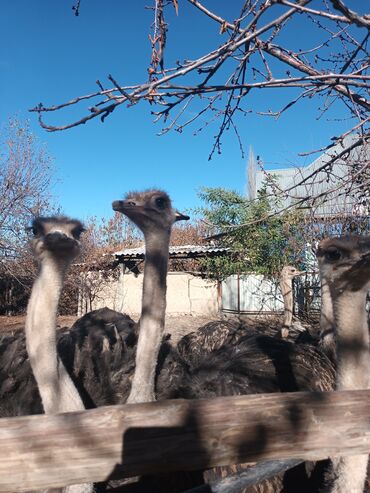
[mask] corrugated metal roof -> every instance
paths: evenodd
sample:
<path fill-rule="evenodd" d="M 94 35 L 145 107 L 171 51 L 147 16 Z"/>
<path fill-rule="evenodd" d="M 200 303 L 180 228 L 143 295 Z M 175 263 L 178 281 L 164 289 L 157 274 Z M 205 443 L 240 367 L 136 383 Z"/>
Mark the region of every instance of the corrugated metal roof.
<path fill-rule="evenodd" d="M 219 247 L 208 245 L 183 245 L 181 246 L 170 246 L 169 252 L 170 256 L 194 254 L 198 255 L 211 254 L 219 254 L 226 253 L 230 248 Z M 145 255 L 145 246 L 143 245 L 136 248 L 124 249 L 116 252 L 113 254 L 117 257 L 140 258 Z"/>

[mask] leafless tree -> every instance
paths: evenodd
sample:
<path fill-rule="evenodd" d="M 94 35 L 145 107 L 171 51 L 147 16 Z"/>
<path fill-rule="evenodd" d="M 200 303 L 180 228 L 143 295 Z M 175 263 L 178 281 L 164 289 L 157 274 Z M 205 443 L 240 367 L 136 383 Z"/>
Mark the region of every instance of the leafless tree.
<path fill-rule="evenodd" d="M 162 122 L 162 134 L 172 130 L 180 132 L 186 127 L 198 123 L 197 133 L 212 122 L 218 123 L 219 128 L 211 149 L 210 158 L 217 152 L 221 152 L 222 137 L 227 130 L 233 129 L 243 154 L 242 142 L 238 130 L 238 116 L 254 112 L 266 117 L 278 118 L 304 100 L 310 100 L 317 105 L 318 116 L 324 116 L 333 105 L 341 104 L 347 111 L 347 130 L 320 149 L 310 150 L 305 154 L 326 151 L 328 157 L 319 169 L 295 182 L 293 188 L 326 180 L 334 182 L 312 195 L 312 191 L 297 196 L 289 189 L 273 191 L 285 197 L 294 197 L 294 206 L 314 207 L 316 202 L 347 194 L 356 195 L 368 208 L 370 177 L 369 141 L 370 137 L 369 58 L 370 15 L 352 10 L 347 0 L 320 0 L 314 3 L 309 0 L 239 0 L 239 16 L 234 20 L 225 18 L 212 10 L 212 1 L 186 0 L 194 10 L 193 15 L 202 15 L 219 25 L 221 44 L 194 60 L 186 59 L 166 68 L 164 55 L 169 27 L 164 18 L 168 8 L 175 8 L 181 20 L 181 6 L 177 0 L 154 0 L 153 34 L 150 38 L 152 54 L 148 71 L 148 80 L 131 85 L 118 82 L 114 76 L 109 75 L 107 86 L 97 80 L 98 92 L 80 96 L 63 103 L 47 107 L 41 104 L 31 110 L 38 113 L 41 126 L 49 131 L 63 130 L 83 124 L 95 118 L 105 119 L 119 107 L 132 107 L 142 100 L 149 102 L 152 106 L 156 121 Z M 45 122 L 44 115 L 88 102 L 89 106 L 84 116 L 65 125 L 53 126 Z M 295 34 L 297 16 L 305 22 L 305 50 L 300 49 L 301 37 Z M 281 108 L 273 108 L 273 91 L 282 90 L 287 99 Z M 266 107 L 257 107 L 253 95 L 258 90 L 267 90 Z M 344 175 L 336 177 L 336 164 L 344 162 L 350 166 Z M 357 8 L 365 10 L 365 3 L 357 3 Z"/>
<path fill-rule="evenodd" d="M 50 188 L 52 176 L 52 161 L 46 150 L 37 140 L 30 130 L 27 122 L 21 122 L 16 119 L 11 119 L 1 133 L 0 138 L 1 153 L 0 160 L 0 249 L 2 258 L 17 256 L 24 248 L 24 241 L 26 236 L 25 229 L 32 217 L 41 213 L 49 207 L 51 199 Z"/>
<path fill-rule="evenodd" d="M 119 278 L 119 270 L 114 254 L 117 250 L 136 246 L 142 242 L 138 237 L 137 229 L 132 227 L 128 219 L 117 213 L 110 219 L 91 217 L 86 222 L 86 230 L 82 238 L 82 251 L 77 263 L 73 265 L 68 277 L 61 303 L 62 309 L 66 314 L 69 309 L 75 314 L 77 307 L 79 316 L 92 310 L 95 303 L 100 300 L 111 283 Z"/>
<path fill-rule="evenodd" d="M 52 161 L 46 150 L 31 132 L 28 123 L 13 118 L 0 130 L 0 280 L 1 286 L 0 311 L 10 314 L 19 309 L 24 309 L 34 270 L 34 264 L 27 243 L 26 227 L 30 224 L 30 219 L 34 216 L 41 214 L 50 209 L 51 198 L 50 187 L 53 174 Z"/>

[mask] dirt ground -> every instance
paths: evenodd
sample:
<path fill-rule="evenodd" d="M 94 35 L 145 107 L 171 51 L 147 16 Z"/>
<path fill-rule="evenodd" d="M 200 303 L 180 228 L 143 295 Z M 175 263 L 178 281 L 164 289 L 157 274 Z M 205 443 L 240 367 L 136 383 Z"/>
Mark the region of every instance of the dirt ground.
<path fill-rule="evenodd" d="M 179 339 L 188 333 L 196 330 L 200 327 L 211 321 L 220 319 L 217 317 L 197 316 L 185 315 L 180 316 L 168 316 L 166 319 L 166 323 L 165 332 L 171 334 L 171 342 L 175 345 Z"/>
<path fill-rule="evenodd" d="M 16 331 L 16 330 L 23 329 L 25 324 L 25 315 L 20 315 L 16 316 L 0 316 L 0 333 Z M 62 327 L 71 326 L 75 321 L 79 317 L 73 316 L 59 316 L 57 322 L 58 326 Z"/>
<path fill-rule="evenodd" d="M 165 332 L 171 334 L 171 342 L 176 345 L 179 339 L 190 332 L 194 331 L 201 327 L 207 323 L 213 321 L 227 318 L 228 320 L 236 318 L 232 315 L 225 317 L 225 315 L 213 316 L 203 316 L 181 315 L 179 316 L 166 316 L 166 323 Z M 11 334 L 18 330 L 23 330 L 25 323 L 25 316 L 0 316 L 0 335 Z M 267 317 L 269 318 L 246 316 L 240 317 L 247 327 L 253 327 L 258 324 L 259 328 L 266 324 L 272 329 L 276 326 L 276 331 L 278 331 L 281 323 L 281 317 Z M 58 316 L 57 323 L 59 327 L 71 327 L 78 318 L 77 316 Z M 138 321 L 138 317 L 132 317 L 134 321 Z"/>
<path fill-rule="evenodd" d="M 217 320 L 217 317 L 183 315 L 179 316 L 175 316 L 167 317 L 166 322 L 166 332 L 171 334 L 171 339 L 174 343 L 184 335 L 195 330 L 205 324 L 213 320 Z M 25 316 L 0 316 L 0 334 L 11 333 L 15 331 L 23 329 L 25 324 Z M 70 327 L 77 320 L 78 316 L 58 316 L 57 323 L 59 327 Z"/>

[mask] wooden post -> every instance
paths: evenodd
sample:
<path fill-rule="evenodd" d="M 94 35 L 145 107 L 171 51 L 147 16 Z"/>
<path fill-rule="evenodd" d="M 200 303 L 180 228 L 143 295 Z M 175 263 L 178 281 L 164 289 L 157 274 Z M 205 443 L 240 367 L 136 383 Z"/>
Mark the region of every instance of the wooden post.
<path fill-rule="evenodd" d="M 0 419 L 0 492 L 18 492 L 108 479 L 124 475 L 129 476 L 175 470 L 189 470 L 259 460 L 296 457 L 310 459 L 339 455 L 363 454 L 370 451 L 370 390 L 358 391 L 314 393 L 262 394 L 201 400 L 176 400 L 142 404 L 106 407 L 85 411 L 58 415 L 6 418 Z"/>

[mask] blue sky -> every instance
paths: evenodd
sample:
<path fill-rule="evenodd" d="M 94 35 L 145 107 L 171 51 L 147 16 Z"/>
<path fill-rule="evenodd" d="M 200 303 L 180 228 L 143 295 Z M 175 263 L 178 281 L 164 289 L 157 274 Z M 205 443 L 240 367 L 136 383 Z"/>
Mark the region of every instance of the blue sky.
<path fill-rule="evenodd" d="M 182 210 L 198 205 L 197 191 L 201 186 L 233 188 L 243 193 L 246 182 L 245 170 L 246 158 L 242 159 L 235 136 L 228 132 L 223 141 L 222 153 L 209 162 L 208 157 L 218 127 L 212 125 L 196 136 L 192 135 L 198 124 L 179 135 L 175 131 L 158 138 L 161 126 L 153 123 L 150 104 L 141 103 L 131 108 L 121 107 L 102 124 L 98 119 L 87 124 L 64 132 L 49 133 L 39 128 L 35 115 L 26 111 L 42 101 L 46 105 L 60 103 L 97 90 L 96 78 L 105 83 L 109 72 L 123 85 L 145 81 L 150 57 L 148 36 L 151 32 L 152 11 L 144 8 L 153 1 L 82 0 L 80 17 L 74 17 L 72 10 L 73 0 L 54 1 L 46 0 L 1 0 L 0 8 L 0 126 L 12 115 L 30 119 L 31 127 L 55 159 L 56 173 L 55 196 L 65 213 L 84 219 L 88 216 L 111 216 L 111 201 L 120 198 L 127 190 L 159 187 L 168 191 L 177 207 Z M 341 133 L 346 127 L 345 123 L 332 121 L 333 113 L 317 121 L 316 107 L 308 102 L 287 113 L 278 121 L 253 114 L 239 118 L 239 130 L 247 156 L 249 146 L 271 167 L 283 167 L 297 163 L 297 152 L 318 148 L 326 144 L 331 136 Z M 224 41 L 217 26 L 180 0 L 179 18 L 171 11 L 167 18 L 170 25 L 166 57 L 168 61 L 199 56 Z M 271 90 L 254 93 L 250 106 L 262 110 L 267 108 L 278 109 L 286 99 L 286 94 Z M 85 103 L 71 113 L 59 113 L 48 118 L 49 123 L 65 123 L 72 117 L 84 116 L 90 103 Z M 305 34 L 307 27 L 300 16 L 292 26 L 286 42 L 299 36 L 303 47 L 309 43 Z M 239 2 L 212 1 L 213 8 L 231 20 L 236 17 L 235 7 Z"/>

